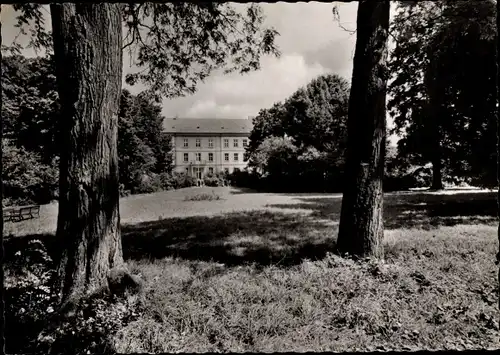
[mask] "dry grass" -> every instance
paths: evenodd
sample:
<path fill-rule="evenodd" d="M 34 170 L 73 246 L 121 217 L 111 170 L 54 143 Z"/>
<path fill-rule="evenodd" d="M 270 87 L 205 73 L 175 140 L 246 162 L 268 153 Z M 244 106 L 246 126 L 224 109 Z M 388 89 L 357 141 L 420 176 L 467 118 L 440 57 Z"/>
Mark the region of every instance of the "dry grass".
<path fill-rule="evenodd" d="M 186 193 L 198 194 L 201 188 L 171 194 L 168 202 L 164 198 L 168 195 L 134 196 L 122 202 L 122 213 L 127 222 L 123 229 L 124 252 L 131 268 L 145 280 L 145 286 L 140 294 L 129 297 L 128 302 L 142 316 L 108 336 L 118 352 L 285 351 L 342 351 L 499 348 L 497 270 L 493 260 L 497 251 L 495 193 L 440 195 L 421 193 L 387 195 L 385 202 L 385 262 L 356 262 L 326 253 L 334 246 L 341 200 L 339 196 L 321 195 L 239 194 L 228 189 L 216 191 L 225 197 L 219 201 L 184 201 Z M 19 225 L 16 235 L 26 234 Z"/>

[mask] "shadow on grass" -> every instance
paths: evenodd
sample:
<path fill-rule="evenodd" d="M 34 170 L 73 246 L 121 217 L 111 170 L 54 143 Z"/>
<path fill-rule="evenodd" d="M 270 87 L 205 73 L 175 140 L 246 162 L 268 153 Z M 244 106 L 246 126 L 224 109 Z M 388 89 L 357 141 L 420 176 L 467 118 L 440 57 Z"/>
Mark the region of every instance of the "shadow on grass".
<path fill-rule="evenodd" d="M 300 263 L 304 258 L 315 259 L 324 257 L 327 251 L 333 251 L 336 237 L 332 227 L 298 214 L 280 213 L 265 211 L 247 211 L 230 213 L 211 217 L 201 216 L 182 218 L 172 218 L 122 227 L 122 232 L 124 255 L 126 259 L 161 258 L 171 256 L 191 260 L 216 261 L 230 266 L 251 263 L 259 265 L 279 264 L 285 266 Z"/>
<path fill-rule="evenodd" d="M 423 193 L 386 194 L 384 198 L 384 227 L 388 229 L 411 228 L 432 229 L 441 226 L 452 226 L 460 224 L 486 224 L 497 223 L 497 192 L 482 192 L 480 193 L 458 193 L 451 195 L 443 195 Z M 325 197 L 323 198 L 296 198 L 301 202 L 296 204 L 270 204 L 265 207 L 290 209 L 312 210 L 311 217 L 339 221 L 342 199 L 337 197 Z"/>

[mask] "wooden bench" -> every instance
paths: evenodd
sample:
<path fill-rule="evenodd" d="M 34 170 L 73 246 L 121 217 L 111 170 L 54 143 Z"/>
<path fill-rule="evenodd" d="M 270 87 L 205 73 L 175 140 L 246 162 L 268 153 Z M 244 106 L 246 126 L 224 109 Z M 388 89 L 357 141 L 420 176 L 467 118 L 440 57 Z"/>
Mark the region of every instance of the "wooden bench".
<path fill-rule="evenodd" d="M 3 209 L 3 214 L 4 222 L 9 222 L 7 221 L 16 222 L 35 218 L 39 218 L 40 205 L 31 205 L 29 206 L 9 207 Z"/>

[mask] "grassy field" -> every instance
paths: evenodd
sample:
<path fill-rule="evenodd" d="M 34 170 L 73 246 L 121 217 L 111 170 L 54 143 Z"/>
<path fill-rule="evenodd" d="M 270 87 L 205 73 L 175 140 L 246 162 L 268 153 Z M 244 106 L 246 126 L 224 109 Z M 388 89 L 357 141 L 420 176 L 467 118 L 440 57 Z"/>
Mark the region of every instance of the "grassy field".
<path fill-rule="evenodd" d="M 144 289 L 138 294 L 128 296 L 125 304 L 137 315 L 103 337 L 117 352 L 280 351 L 342 351 L 499 348 L 497 270 L 494 261 L 498 245 L 496 237 L 496 193 L 473 191 L 442 194 L 423 192 L 386 194 L 384 203 L 385 231 L 385 260 L 381 262 L 356 262 L 330 254 L 335 244 L 342 195 L 324 194 L 263 194 L 224 188 L 203 188 L 128 197 L 121 201 L 122 231 L 125 256 L 132 270 L 144 279 Z M 27 239 L 51 240 L 56 224 L 57 205 L 42 206 L 41 219 L 6 225 L 4 235 L 12 235 L 4 242 L 7 257 L 22 249 Z M 202 192 L 217 193 L 222 199 L 214 201 L 185 201 L 186 197 Z"/>

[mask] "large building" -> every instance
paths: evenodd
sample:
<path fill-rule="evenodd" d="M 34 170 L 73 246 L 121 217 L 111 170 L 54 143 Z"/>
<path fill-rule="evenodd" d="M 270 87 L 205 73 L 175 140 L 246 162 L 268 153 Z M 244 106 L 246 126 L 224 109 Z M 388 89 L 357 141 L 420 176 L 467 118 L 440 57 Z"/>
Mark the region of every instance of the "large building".
<path fill-rule="evenodd" d="M 164 120 L 164 132 L 172 136 L 173 146 L 174 170 L 179 172 L 183 171 L 196 178 L 201 179 L 208 173 L 226 172 L 231 173 L 237 169 L 242 170 L 248 165 L 243 156 L 249 141 L 249 136 L 252 129 L 252 119 L 190 119 L 174 118 Z"/>

